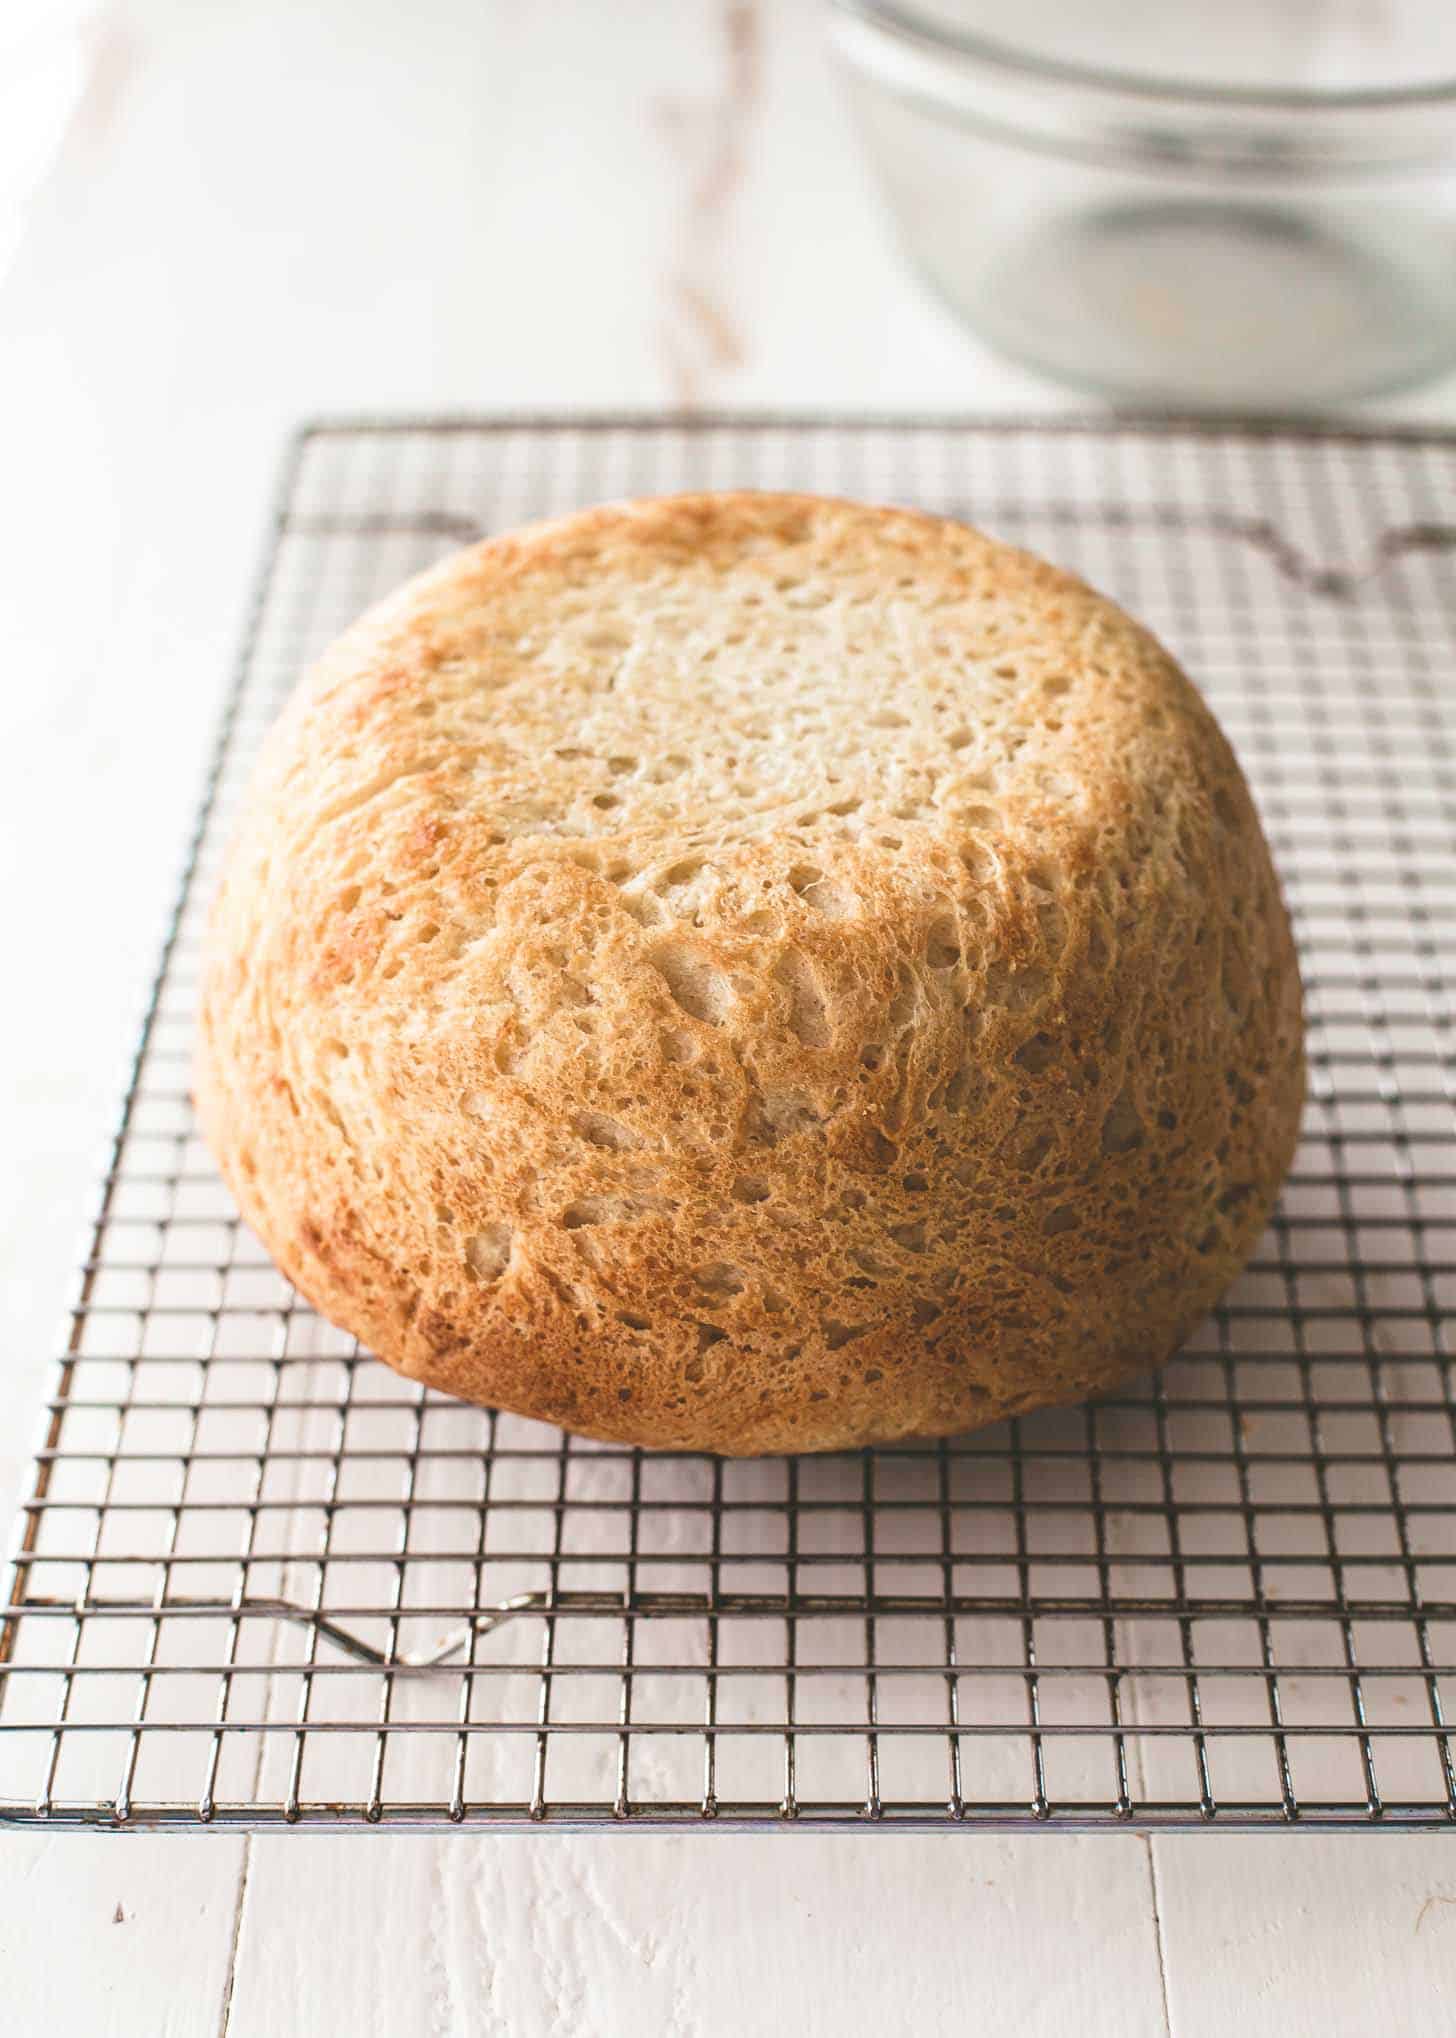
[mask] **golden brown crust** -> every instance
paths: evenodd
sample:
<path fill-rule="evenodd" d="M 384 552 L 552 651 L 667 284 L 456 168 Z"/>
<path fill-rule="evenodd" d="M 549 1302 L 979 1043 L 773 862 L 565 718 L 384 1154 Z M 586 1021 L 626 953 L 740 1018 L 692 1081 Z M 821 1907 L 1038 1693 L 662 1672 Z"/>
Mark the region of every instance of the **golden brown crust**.
<path fill-rule="evenodd" d="M 1228 745 L 1199 697 L 1149 635 L 1078 581 L 955 523 L 817 498 L 729 494 L 603 508 L 476 546 L 406 587 L 348 631 L 302 686 L 269 740 L 228 863 L 210 934 L 196 1079 L 201 1123 L 246 1216 L 304 1295 L 412 1378 L 606 1438 L 737 1452 L 822 1448 L 957 1430 L 1098 1390 L 1173 1351 L 1252 1249 L 1293 1151 L 1303 1090 L 1300 990 L 1291 934 L 1254 809 Z"/>

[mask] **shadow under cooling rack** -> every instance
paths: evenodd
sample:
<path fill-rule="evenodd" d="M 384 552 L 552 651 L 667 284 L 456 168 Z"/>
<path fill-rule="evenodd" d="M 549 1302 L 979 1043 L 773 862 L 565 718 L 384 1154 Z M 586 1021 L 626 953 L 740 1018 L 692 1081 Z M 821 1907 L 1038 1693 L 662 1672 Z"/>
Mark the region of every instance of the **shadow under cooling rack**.
<path fill-rule="evenodd" d="M 1445 1710 L 1456 1687 L 1456 1023 L 1455 442 L 1438 438 L 1123 424 L 605 420 L 321 425 L 301 435 L 290 463 L 241 676 L 100 1196 L 0 1624 L 0 1820 L 124 1828 L 297 1825 L 1435 1827 L 1456 1824 L 1456 1781 Z M 911 502 L 969 517 L 1068 563 L 1150 620 L 1204 688 L 1246 764 L 1302 940 L 1313 1074 L 1304 1138 L 1282 1205 L 1245 1275 L 1176 1361 L 1116 1398 L 950 1441 L 832 1458 L 738 1462 L 600 1446 L 411 1387 L 311 1314 L 244 1230 L 191 1128 L 187 1073 L 198 935 L 229 818 L 261 735 L 301 666 L 365 603 L 467 536 L 611 496 L 730 485 L 800 487 Z"/>

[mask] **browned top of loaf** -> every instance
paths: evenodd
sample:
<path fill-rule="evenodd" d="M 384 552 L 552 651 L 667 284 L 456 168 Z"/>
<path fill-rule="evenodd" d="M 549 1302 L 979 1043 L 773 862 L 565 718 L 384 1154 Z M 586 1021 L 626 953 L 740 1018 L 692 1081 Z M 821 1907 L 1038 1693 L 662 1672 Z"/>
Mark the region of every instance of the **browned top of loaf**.
<path fill-rule="evenodd" d="M 205 1126 L 250 1218 L 303 1290 L 407 1372 L 604 1435 L 755 1450 L 948 1429 L 1102 1384 L 1182 1335 L 1247 1251 L 1289 1156 L 1301 1087 L 1297 973 L 1268 856 L 1237 765 L 1202 702 L 1150 635 L 1072 577 L 952 522 L 808 497 L 734 494 L 612 506 L 479 545 L 412 583 L 350 630 L 301 688 L 271 739 L 230 860 L 212 937 L 197 1088 Z"/>

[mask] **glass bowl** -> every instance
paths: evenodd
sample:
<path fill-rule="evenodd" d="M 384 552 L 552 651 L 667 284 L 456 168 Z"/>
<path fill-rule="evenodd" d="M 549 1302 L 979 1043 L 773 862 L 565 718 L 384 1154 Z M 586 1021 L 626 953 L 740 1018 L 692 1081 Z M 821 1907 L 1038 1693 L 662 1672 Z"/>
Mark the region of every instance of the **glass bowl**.
<path fill-rule="evenodd" d="M 1450 0 L 1041 0 L 920 0 L 913 6 L 830 0 L 834 41 L 848 73 L 864 139 L 914 263 L 972 327 L 1002 351 L 1045 373 L 1125 402 L 1248 412 L 1306 410 L 1419 382 L 1456 361 L 1456 5 Z"/>

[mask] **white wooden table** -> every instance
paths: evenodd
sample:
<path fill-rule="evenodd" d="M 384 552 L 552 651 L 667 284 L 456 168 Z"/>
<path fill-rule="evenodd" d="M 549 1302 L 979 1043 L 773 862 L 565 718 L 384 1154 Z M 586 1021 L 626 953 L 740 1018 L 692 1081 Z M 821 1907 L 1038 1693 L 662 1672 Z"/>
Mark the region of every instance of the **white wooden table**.
<path fill-rule="evenodd" d="M 849 134 L 810 0 L 711 7 L 703 0 L 514 7 L 505 0 L 317 0 L 310 6 L 136 0 L 101 9 L 90 84 L 0 287 L 0 834 L 9 966 L 0 1011 L 0 1323 L 0 1510 L 13 1510 L 86 1199 L 166 909 L 285 431 L 304 412 L 707 405 L 1055 410 L 1070 399 L 980 353 L 900 270 Z M 131 2033 L 730 2032 L 976 2029 L 1091 2034 L 1445 2033 L 1456 2026 L 1456 1852 L 1440 1838 L 855 1836 L 786 1839 L 548 1834 L 514 1837 L 0 1838 L 0 1993 L 8 2029 Z M 1383 414 L 1456 422 L 1450 382 Z"/>

